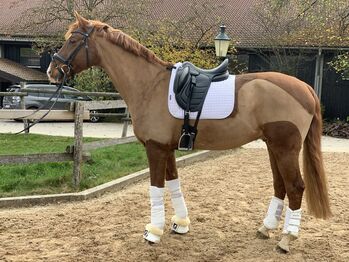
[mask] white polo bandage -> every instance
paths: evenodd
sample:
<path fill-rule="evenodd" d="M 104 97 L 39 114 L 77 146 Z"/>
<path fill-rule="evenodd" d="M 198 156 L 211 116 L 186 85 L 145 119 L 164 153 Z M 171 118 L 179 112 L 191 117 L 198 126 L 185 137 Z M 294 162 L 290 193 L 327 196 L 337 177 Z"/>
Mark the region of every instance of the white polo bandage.
<path fill-rule="evenodd" d="M 163 198 L 164 192 L 164 188 L 159 188 L 154 186 L 150 186 L 150 191 L 151 211 L 151 224 L 152 226 L 161 230 L 164 228 L 165 222 L 165 217 L 164 200 L 164 196 Z"/>
<path fill-rule="evenodd" d="M 263 221 L 264 226 L 268 229 L 276 229 L 278 226 L 281 218 L 282 210 L 283 212 L 284 201 L 274 196 L 273 196 L 270 203 L 265 219 Z"/>
<path fill-rule="evenodd" d="M 283 234 L 289 234 L 295 237 L 298 237 L 299 230 L 300 226 L 301 218 L 301 209 L 296 210 L 292 210 L 288 207 L 287 206 L 286 210 L 284 227 L 283 228 Z"/>
<path fill-rule="evenodd" d="M 170 191 L 172 204 L 173 208 L 174 208 L 176 217 L 184 219 L 186 219 L 188 215 L 188 211 L 186 206 L 182 192 L 181 193 L 180 183 L 179 179 L 173 179 L 175 180 L 166 181 L 166 185 Z"/>

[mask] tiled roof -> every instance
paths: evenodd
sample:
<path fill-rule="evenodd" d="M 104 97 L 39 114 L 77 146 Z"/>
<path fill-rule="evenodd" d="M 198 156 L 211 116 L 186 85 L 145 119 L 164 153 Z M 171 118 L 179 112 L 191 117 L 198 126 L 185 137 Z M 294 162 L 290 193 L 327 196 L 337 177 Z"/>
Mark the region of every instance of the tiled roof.
<path fill-rule="evenodd" d="M 19 19 L 21 15 L 24 15 L 29 8 L 36 6 L 43 2 L 43 0 L 19 0 L 0 0 L 0 35 L 4 36 L 19 35 L 27 36 L 31 36 L 31 32 L 26 31 L 18 31 L 17 27 L 19 26 Z"/>
<path fill-rule="evenodd" d="M 233 39 L 237 46 L 250 46 L 256 44 L 261 35 L 260 31 L 253 21 L 253 10 L 256 3 L 261 2 L 258 0 L 216 0 L 210 1 L 215 7 L 211 15 L 219 20 L 226 25 L 226 33 Z M 177 19 L 186 15 L 190 14 L 190 1 L 178 0 L 163 0 L 153 9 L 156 9 L 155 16 L 159 18 L 163 18 L 166 17 L 172 19 Z M 217 35 L 219 30 L 217 26 Z"/>
<path fill-rule="evenodd" d="M 46 81 L 48 80 L 46 74 L 43 73 L 33 69 L 27 67 L 13 61 L 7 59 L 1 58 L 0 59 L 0 77 L 8 80 L 12 82 L 28 81 Z"/>
<path fill-rule="evenodd" d="M 256 38 L 255 34 L 256 28 L 251 20 L 251 9 L 258 0 L 216 0 L 212 2 L 217 8 L 212 16 L 220 17 L 227 27 L 227 33 L 236 41 L 238 45 L 250 45 L 256 42 Z M 49 34 L 55 31 L 62 30 L 62 27 L 66 29 L 66 25 L 52 25 L 51 28 L 46 28 L 41 32 L 24 31 L 19 29 L 19 18 L 21 14 L 25 14 L 27 10 L 40 4 L 45 0 L 0 0 L 0 38 L 7 39 L 22 37 L 26 37 L 31 38 L 35 34 Z M 153 15 L 157 19 L 167 18 L 174 19 L 179 19 L 187 15 L 190 10 L 190 1 L 178 0 L 161 0 L 155 2 Z"/>
<path fill-rule="evenodd" d="M 196 0 L 196 4 L 208 3 L 218 7 L 211 13 L 212 17 L 219 17 L 221 21 L 225 24 L 228 35 L 232 37 L 237 47 L 261 47 L 269 41 L 266 37 L 262 30 L 256 23 L 256 16 L 254 13 L 255 6 L 262 0 L 214 0 L 210 1 L 202 0 Z M 56 23 L 46 27 L 40 32 L 33 32 L 33 31 L 17 29 L 17 27 L 20 23 L 19 17 L 22 14 L 26 15 L 28 9 L 42 4 L 45 0 L 0 0 L 0 39 L 12 39 L 20 37 L 26 37 L 30 38 L 34 35 L 49 35 L 60 31 L 64 31 L 67 25 Z M 152 2 L 154 3 L 150 11 L 153 20 L 167 18 L 174 20 L 179 20 L 187 15 L 192 11 L 190 8 L 192 1 L 180 0 L 159 0 Z M 292 45 L 303 45 L 295 42 Z M 274 27 L 274 34 L 278 34 Z"/>

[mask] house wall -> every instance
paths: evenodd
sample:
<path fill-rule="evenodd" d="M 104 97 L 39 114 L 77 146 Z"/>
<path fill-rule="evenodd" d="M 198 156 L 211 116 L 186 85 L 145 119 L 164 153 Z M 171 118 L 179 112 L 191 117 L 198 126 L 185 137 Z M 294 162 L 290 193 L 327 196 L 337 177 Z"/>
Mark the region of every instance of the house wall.
<path fill-rule="evenodd" d="M 347 120 L 349 116 L 349 79 L 343 79 L 341 75 L 336 73 L 328 64 L 334 57 L 334 53 L 325 53 L 324 70 L 324 75 L 322 88 L 321 101 L 324 107 L 324 117 L 328 119 L 336 119 Z"/>
<path fill-rule="evenodd" d="M 26 43 L 25 44 L 17 43 L 13 43 L 9 42 L 9 43 L 4 44 L 4 58 L 20 63 L 20 48 L 24 47 L 25 48 L 31 47 L 32 46 Z"/>
<path fill-rule="evenodd" d="M 265 52 L 261 53 L 256 50 L 243 51 L 249 53 L 248 68 L 248 72 L 277 71 L 292 75 L 307 83 L 313 87 L 315 78 L 316 57 L 317 53 L 316 50 L 303 52 L 304 51 L 293 51 L 283 58 L 284 67 L 282 65 L 278 68 L 275 67 L 275 59 L 273 53 Z M 324 118 L 331 120 L 336 119 L 347 120 L 349 113 L 349 80 L 343 80 L 342 77 L 329 67 L 328 62 L 332 60 L 334 56 L 333 51 L 326 51 L 324 64 L 321 97 L 321 102 L 324 109 Z"/>
<path fill-rule="evenodd" d="M 248 71 L 251 72 L 274 71 L 281 72 L 290 75 L 294 76 L 312 86 L 314 85 L 316 54 L 307 54 L 303 56 L 299 56 L 298 54 L 291 54 L 287 56 L 281 57 L 282 61 L 276 61 L 280 59 L 276 57 L 271 53 L 266 53 L 260 54 L 256 53 L 252 53 L 249 57 Z"/>
<path fill-rule="evenodd" d="M 3 42 L 5 43 L 0 43 L 0 57 L 1 57 L 20 63 L 20 49 L 23 48 L 31 48 L 31 44 L 27 42 L 23 43 L 19 42 Z M 34 68 L 46 73 L 47 68 L 50 63 L 51 59 L 50 55 L 46 52 L 42 54 L 41 53 L 40 62 L 40 68 Z"/>
<path fill-rule="evenodd" d="M 46 72 L 51 61 L 51 57 L 49 53 L 48 52 L 44 52 L 46 53 L 41 54 L 40 62 L 41 70 L 39 71 Z"/>

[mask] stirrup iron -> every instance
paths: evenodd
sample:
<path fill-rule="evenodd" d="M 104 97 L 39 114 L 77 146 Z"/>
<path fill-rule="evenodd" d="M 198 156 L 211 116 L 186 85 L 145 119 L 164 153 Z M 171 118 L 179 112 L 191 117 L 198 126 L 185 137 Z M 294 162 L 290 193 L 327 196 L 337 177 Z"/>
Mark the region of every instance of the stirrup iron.
<path fill-rule="evenodd" d="M 193 150 L 194 141 L 196 133 L 187 133 L 184 131 L 181 136 L 179 140 L 178 146 L 178 150 L 185 151 L 189 151 Z"/>

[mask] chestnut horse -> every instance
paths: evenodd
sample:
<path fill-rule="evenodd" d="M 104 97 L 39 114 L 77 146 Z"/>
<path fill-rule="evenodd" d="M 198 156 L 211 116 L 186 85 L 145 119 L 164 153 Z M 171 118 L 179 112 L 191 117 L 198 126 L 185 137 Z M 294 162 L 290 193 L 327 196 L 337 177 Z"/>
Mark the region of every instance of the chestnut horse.
<path fill-rule="evenodd" d="M 229 117 L 219 120 L 200 120 L 198 127 L 198 134 L 195 144 L 196 149 L 218 150 L 235 148 L 257 139 L 263 139 L 267 145 L 274 182 L 274 193 L 264 220 L 257 232 L 258 237 L 269 238 L 269 231 L 278 228 L 284 205 L 284 200 L 286 193 L 290 204 L 286 208 L 282 239 L 278 244 L 279 250 L 288 252 L 290 241 L 297 238 L 301 219 L 301 205 L 303 193 L 305 189 L 309 214 L 325 219 L 331 215 L 321 149 L 322 120 L 319 101 L 311 86 L 293 77 L 275 72 L 265 72 L 237 75 L 235 81 L 235 108 Z M 163 199 L 165 183 L 169 190 L 175 214 L 172 219 L 171 228 L 174 232 L 184 234 L 188 232 L 190 223 L 188 212 L 180 186 L 174 155 L 180 137 L 182 121 L 171 116 L 168 110 L 168 90 L 172 64 L 161 60 L 152 52 L 124 33 L 102 22 L 87 20 L 76 13 L 76 22 L 72 23 L 66 35 L 66 41 L 59 52 L 55 54 L 47 72 L 50 80 L 57 83 L 92 66 L 102 67 L 111 78 L 127 105 L 132 118 L 135 136 L 145 146 L 150 168 L 150 184 L 151 220 L 146 229 L 143 237 L 151 243 L 159 243 L 165 224 L 165 212 Z M 300 171 L 299 156 L 303 144 L 304 183 Z"/>

